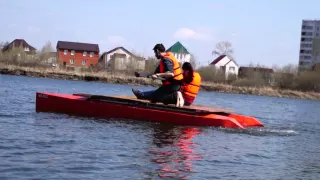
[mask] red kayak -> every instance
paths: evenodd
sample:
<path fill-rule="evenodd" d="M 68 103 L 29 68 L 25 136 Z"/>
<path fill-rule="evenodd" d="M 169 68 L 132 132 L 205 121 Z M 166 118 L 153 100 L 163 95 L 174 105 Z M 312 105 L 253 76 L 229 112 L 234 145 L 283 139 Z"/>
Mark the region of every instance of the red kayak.
<path fill-rule="evenodd" d="M 134 120 L 152 121 L 162 123 L 168 123 L 187 126 L 209 126 L 231 128 L 238 128 L 242 129 L 250 127 L 263 127 L 263 124 L 253 117 L 236 114 L 229 111 L 210 107 L 196 105 L 188 107 L 182 107 L 182 108 L 169 105 L 157 104 L 152 103 L 127 97 L 106 96 L 85 94 L 61 94 L 42 92 L 36 92 L 36 112 L 46 112 L 61 113 L 65 114 L 90 117 L 107 118 L 136 119 Z"/>

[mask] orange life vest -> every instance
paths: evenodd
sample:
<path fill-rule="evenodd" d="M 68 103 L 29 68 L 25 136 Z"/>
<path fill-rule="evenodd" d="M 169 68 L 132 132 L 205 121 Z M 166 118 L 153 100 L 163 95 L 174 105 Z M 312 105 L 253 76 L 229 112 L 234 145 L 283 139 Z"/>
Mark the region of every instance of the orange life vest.
<path fill-rule="evenodd" d="M 162 56 L 169 59 L 173 62 L 173 69 L 174 77 L 172 79 L 167 80 L 165 80 L 161 83 L 164 85 L 167 85 L 171 83 L 172 82 L 171 80 L 173 79 L 174 80 L 180 81 L 184 79 L 183 78 L 182 70 L 178 62 L 175 57 L 174 57 L 172 53 L 168 52 L 164 53 L 162 53 Z M 165 73 L 164 70 L 164 65 L 162 59 L 160 61 L 160 68 L 159 66 L 160 73 Z"/>
<path fill-rule="evenodd" d="M 194 100 L 200 88 L 201 81 L 201 77 L 199 73 L 197 72 L 193 72 L 193 79 L 189 84 L 185 84 L 185 83 L 181 86 L 181 90 L 180 90 L 183 95 L 183 96 L 187 96 L 186 100 L 187 99 L 192 99 L 192 101 Z"/>

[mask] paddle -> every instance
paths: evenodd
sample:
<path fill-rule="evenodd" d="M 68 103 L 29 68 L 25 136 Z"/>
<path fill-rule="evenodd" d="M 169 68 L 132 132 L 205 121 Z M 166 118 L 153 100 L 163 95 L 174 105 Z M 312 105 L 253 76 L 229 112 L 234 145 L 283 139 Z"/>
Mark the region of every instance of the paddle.
<path fill-rule="evenodd" d="M 152 75 L 154 74 L 141 73 L 135 72 L 135 76 L 137 77 L 141 77 L 152 78 Z M 157 77 L 159 78 L 155 78 L 161 80 L 166 80 L 163 78 Z"/>

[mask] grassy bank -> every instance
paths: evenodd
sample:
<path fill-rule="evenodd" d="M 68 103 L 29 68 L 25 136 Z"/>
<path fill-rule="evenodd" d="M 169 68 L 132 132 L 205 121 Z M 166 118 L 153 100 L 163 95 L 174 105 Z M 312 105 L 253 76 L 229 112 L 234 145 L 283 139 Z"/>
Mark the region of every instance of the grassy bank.
<path fill-rule="evenodd" d="M 105 83 L 120 84 L 135 85 L 152 86 L 156 87 L 156 86 L 160 85 L 160 82 L 145 78 L 137 78 L 133 76 L 120 74 L 121 73 L 92 72 L 71 71 L 59 69 L 52 68 L 38 67 L 23 67 L 15 65 L 8 65 L 0 63 L 0 74 L 13 75 L 33 77 L 48 78 L 67 80 L 75 80 L 92 81 Z M 207 82 L 203 82 L 201 88 L 202 91 L 211 91 L 227 93 L 245 94 L 252 95 L 270 96 L 292 98 L 305 99 L 320 100 L 320 93 L 316 92 L 304 91 L 305 92 L 294 90 L 282 89 L 274 87 L 249 87 L 232 85 L 228 84 Z"/>

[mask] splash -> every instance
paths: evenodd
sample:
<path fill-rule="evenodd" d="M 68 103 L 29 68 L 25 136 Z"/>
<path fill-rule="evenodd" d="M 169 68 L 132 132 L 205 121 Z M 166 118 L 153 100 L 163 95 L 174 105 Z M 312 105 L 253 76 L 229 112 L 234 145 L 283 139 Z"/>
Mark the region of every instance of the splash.
<path fill-rule="evenodd" d="M 269 128 L 263 127 L 261 128 L 257 128 L 239 129 L 221 128 L 216 128 L 218 129 L 228 133 L 234 133 L 239 134 L 237 133 L 247 134 L 255 136 L 293 136 L 298 135 L 300 134 L 296 131 L 292 129 L 283 129 Z"/>

